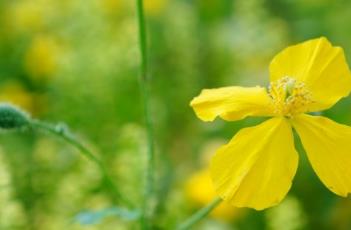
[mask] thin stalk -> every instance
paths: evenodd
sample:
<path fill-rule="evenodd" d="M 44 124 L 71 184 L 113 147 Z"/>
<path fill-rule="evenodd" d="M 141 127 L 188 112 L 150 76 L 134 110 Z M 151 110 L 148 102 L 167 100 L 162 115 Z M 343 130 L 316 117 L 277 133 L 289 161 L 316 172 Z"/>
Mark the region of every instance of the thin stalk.
<path fill-rule="evenodd" d="M 68 130 L 63 127 L 58 125 L 54 125 L 37 120 L 31 120 L 30 125 L 34 128 L 40 129 L 48 132 L 64 140 L 68 143 L 73 146 L 80 151 L 83 155 L 96 164 L 100 171 L 102 175 L 104 180 L 111 190 L 116 197 L 130 208 L 134 207 L 131 201 L 130 201 L 120 193 L 117 187 L 109 175 L 107 170 L 102 161 L 98 158 L 87 148 L 76 139 L 73 134 L 71 134 Z"/>
<path fill-rule="evenodd" d="M 177 227 L 176 229 L 179 230 L 185 230 L 189 229 L 195 224 L 204 218 L 214 209 L 222 202 L 222 199 L 220 198 L 215 198 L 213 201 L 206 206 L 199 210 L 191 216 L 184 222 Z"/>
<path fill-rule="evenodd" d="M 149 110 L 149 100 L 148 75 L 147 44 L 146 29 L 144 11 L 143 0 L 136 0 L 138 24 L 139 32 L 139 45 L 141 58 L 140 73 L 140 92 L 142 100 L 143 105 L 143 109 L 145 122 L 147 135 L 147 151 L 146 174 L 146 178 L 144 192 L 144 198 L 142 210 L 141 220 L 141 224 L 143 229 L 149 229 L 149 222 L 152 217 L 153 208 L 149 206 L 153 198 L 154 186 L 154 170 L 155 166 L 154 145 L 154 140 L 152 122 Z"/>

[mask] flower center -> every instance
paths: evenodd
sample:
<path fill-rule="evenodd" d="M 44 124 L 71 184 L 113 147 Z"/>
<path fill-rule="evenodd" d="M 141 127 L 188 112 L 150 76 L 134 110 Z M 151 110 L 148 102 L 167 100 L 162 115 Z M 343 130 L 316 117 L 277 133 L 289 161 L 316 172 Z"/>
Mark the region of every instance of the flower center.
<path fill-rule="evenodd" d="M 287 76 L 271 83 L 269 87 L 269 94 L 272 99 L 274 107 L 274 112 L 278 115 L 282 115 L 290 117 L 296 114 L 302 113 L 307 111 L 309 105 L 313 103 L 312 96 L 310 92 L 307 88 L 303 82 L 300 82 L 290 77 Z"/>

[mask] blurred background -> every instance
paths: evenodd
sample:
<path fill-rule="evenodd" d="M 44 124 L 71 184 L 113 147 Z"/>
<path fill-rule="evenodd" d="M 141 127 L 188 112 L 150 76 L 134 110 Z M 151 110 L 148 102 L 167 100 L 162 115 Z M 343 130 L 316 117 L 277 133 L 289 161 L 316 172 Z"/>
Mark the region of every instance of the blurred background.
<path fill-rule="evenodd" d="M 156 205 L 155 229 L 171 229 L 179 222 L 210 201 L 214 196 L 207 169 L 209 160 L 217 147 L 226 142 L 241 128 L 257 124 L 263 119 L 253 118 L 231 123 L 218 120 L 213 123 L 203 123 L 197 119 L 189 105 L 190 100 L 199 93 L 201 89 L 233 85 L 268 85 L 268 65 L 273 56 L 284 47 L 315 37 L 326 36 L 335 44 L 344 47 L 347 58 L 351 61 L 351 31 L 347 23 L 351 20 L 351 1 L 342 0 L 144 0 L 147 19 L 151 83 L 151 106 L 157 153 L 157 196 L 160 201 Z M 143 183 L 143 166 L 146 144 L 138 82 L 139 55 L 135 6 L 135 0 L 0 0 L 0 101 L 12 102 L 30 113 L 33 117 L 52 122 L 65 122 L 84 143 L 104 160 L 120 191 L 137 204 L 141 204 Z M 71 146 L 44 133 L 31 131 L 18 133 L 0 133 L 0 229 L 10 230 L 113 229 L 139 229 L 132 216 L 110 211 L 114 207 L 114 199 L 95 165 L 84 158 Z M 262 212 L 246 209 L 237 209 L 222 205 L 193 229 L 266 229 L 270 230 L 327 229 L 351 229 L 351 200 L 337 197 L 325 188 L 311 169 L 297 138 L 296 148 L 300 154 L 300 165 L 290 193 L 280 205 Z M 347 98 L 322 114 L 342 123 L 351 124 L 351 99 Z"/>

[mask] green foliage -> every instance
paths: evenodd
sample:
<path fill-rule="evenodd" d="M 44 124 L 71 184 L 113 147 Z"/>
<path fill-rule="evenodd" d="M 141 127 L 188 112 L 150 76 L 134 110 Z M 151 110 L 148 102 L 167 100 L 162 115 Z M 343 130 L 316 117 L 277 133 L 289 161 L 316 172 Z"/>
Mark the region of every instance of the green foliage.
<path fill-rule="evenodd" d="M 194 0 L 145 0 L 148 36 L 150 83 L 150 111 L 155 132 L 156 166 L 156 194 L 160 201 L 153 203 L 157 217 L 154 221 L 155 229 L 169 229 L 203 206 L 187 196 L 185 183 L 193 173 L 208 166 L 208 158 L 213 152 L 213 143 L 226 143 L 240 128 L 257 124 L 260 120 L 251 118 L 240 122 L 227 123 L 216 121 L 210 125 L 199 122 L 189 106 L 189 101 L 203 89 L 232 85 L 267 84 L 269 63 L 275 53 L 285 46 L 323 35 L 344 48 L 347 58 L 351 57 L 351 32 L 347 22 L 351 20 L 351 1 L 309 0 L 290 1 L 286 0 Z M 101 159 L 117 188 L 139 207 L 143 199 L 146 140 L 138 82 L 139 56 L 135 0 L 17 0 L 13 1 L 0 1 L 0 102 L 12 102 L 31 114 L 33 118 L 48 121 L 63 121 L 77 133 L 76 138 Z M 71 229 L 137 229 L 138 225 L 122 218 L 137 215 L 132 209 L 124 210 L 117 208 L 118 200 L 97 167 L 66 143 L 44 133 L 30 132 L 16 134 L 11 132 L 0 137 L 0 229 L 52 230 Z M 312 171 L 307 159 L 301 153 L 299 169 L 287 202 L 275 209 L 262 212 L 243 210 L 229 220 L 213 215 L 193 229 L 283 229 L 286 224 L 291 229 L 351 229 L 349 199 L 339 199 L 324 188 Z M 0 105 L 0 127 L 4 129 L 25 127 L 30 117 L 16 108 Z M 346 124 L 351 124 L 351 99 L 347 98 L 322 114 Z M 95 223 L 86 226 L 70 220 L 80 212 L 80 222 Z M 303 152 L 301 145 L 297 143 L 298 152 Z"/>

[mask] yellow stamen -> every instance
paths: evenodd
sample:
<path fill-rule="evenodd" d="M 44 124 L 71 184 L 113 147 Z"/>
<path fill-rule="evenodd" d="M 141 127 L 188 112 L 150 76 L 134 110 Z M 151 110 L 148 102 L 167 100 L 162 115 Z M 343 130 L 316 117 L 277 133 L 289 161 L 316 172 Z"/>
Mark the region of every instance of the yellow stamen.
<path fill-rule="evenodd" d="M 290 117 L 296 114 L 307 112 L 309 104 L 313 103 L 312 96 L 310 92 L 307 88 L 303 82 L 299 82 L 294 79 L 287 76 L 271 83 L 269 87 L 269 93 L 272 99 L 274 106 L 275 111 L 274 111 L 277 115 L 281 115 L 285 116 Z"/>

